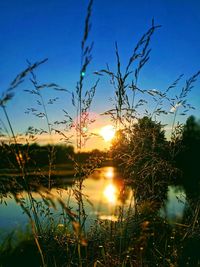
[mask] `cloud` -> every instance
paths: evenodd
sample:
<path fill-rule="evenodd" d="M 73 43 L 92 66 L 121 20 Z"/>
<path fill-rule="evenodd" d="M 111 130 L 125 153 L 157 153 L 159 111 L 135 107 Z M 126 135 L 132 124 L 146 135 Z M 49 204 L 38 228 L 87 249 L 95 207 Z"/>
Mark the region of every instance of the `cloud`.
<path fill-rule="evenodd" d="M 178 109 L 177 108 L 181 106 L 182 104 L 183 103 L 179 102 L 177 103 L 171 107 L 170 112 L 174 112 Z"/>

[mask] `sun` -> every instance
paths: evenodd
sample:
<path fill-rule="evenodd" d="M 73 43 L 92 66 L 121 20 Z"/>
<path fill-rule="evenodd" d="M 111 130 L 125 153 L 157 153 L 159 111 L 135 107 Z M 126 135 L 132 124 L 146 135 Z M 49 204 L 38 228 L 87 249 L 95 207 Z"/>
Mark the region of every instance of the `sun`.
<path fill-rule="evenodd" d="M 115 130 L 113 126 L 112 125 L 109 125 L 102 127 L 100 131 L 100 134 L 106 142 L 109 142 L 110 141 L 114 138 L 115 134 Z"/>

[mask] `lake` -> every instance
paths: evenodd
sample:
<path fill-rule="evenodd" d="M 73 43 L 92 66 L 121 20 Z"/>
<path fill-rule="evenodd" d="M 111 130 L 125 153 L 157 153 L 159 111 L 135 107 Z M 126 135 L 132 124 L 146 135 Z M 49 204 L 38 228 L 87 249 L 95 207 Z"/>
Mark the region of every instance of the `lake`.
<path fill-rule="evenodd" d="M 85 211 L 87 215 L 86 227 L 90 227 L 96 218 L 100 218 L 102 220 L 116 220 L 118 208 L 123 206 L 125 209 L 134 205 L 134 198 L 133 191 L 129 188 L 124 186 L 124 182 L 118 171 L 112 165 L 107 167 L 103 167 L 96 170 L 83 182 L 83 200 Z M 3 201 L 0 205 L 0 225 L 1 233 L 5 233 L 14 229 L 20 228 L 24 229 L 28 222 L 28 218 L 26 214 L 24 214 L 19 204 L 18 205 L 11 194 L 10 196 L 5 199 L 6 205 Z M 179 188 L 173 187 L 169 187 L 168 196 L 165 207 L 160 210 L 160 214 L 165 217 L 171 222 L 179 221 L 182 217 L 185 205 L 185 193 Z M 55 197 L 55 199 L 60 198 L 70 207 L 75 214 L 79 211 L 74 193 L 76 189 L 75 185 L 69 185 L 66 183 L 65 189 L 61 188 L 54 188 L 50 191 L 51 195 Z M 55 211 L 53 211 L 57 217 L 57 223 L 63 223 L 59 221 L 60 207 Z M 33 192 L 34 198 L 39 201 L 41 197 L 40 194 Z M 18 196 L 27 199 L 27 192 L 21 192 Z M 40 193 L 45 194 L 45 191 Z"/>

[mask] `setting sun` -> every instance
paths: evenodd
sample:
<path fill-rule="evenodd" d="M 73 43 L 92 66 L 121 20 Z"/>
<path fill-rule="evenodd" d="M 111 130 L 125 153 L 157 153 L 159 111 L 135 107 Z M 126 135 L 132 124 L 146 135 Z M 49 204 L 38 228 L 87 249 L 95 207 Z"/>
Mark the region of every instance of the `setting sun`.
<path fill-rule="evenodd" d="M 112 125 L 109 125 L 102 127 L 100 131 L 100 134 L 106 142 L 111 141 L 115 135 L 115 130 L 113 126 Z"/>

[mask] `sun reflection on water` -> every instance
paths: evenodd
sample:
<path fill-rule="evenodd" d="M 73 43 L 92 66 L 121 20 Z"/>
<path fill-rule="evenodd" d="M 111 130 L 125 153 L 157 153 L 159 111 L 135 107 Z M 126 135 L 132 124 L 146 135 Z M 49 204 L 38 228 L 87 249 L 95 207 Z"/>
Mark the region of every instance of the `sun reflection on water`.
<path fill-rule="evenodd" d="M 108 203 L 112 204 L 116 204 L 117 200 L 117 189 L 115 185 L 111 183 L 109 184 L 108 184 L 105 188 L 103 192 L 104 196 L 108 202 Z"/>
<path fill-rule="evenodd" d="M 105 177 L 111 179 L 114 177 L 114 172 L 113 167 L 109 167 L 105 174 Z"/>
<path fill-rule="evenodd" d="M 134 192 L 131 188 L 125 187 L 123 179 L 114 167 L 108 166 L 110 167 L 103 167 L 92 174 L 88 178 L 84 180 L 83 193 L 83 200 L 85 212 L 88 216 L 87 227 L 96 220 L 97 217 L 102 220 L 118 221 L 118 207 L 124 207 L 126 212 L 130 207 L 132 212 L 134 212 L 135 201 Z M 40 192 L 31 192 L 32 196 L 38 203 L 44 199 L 50 199 L 55 203 L 57 210 L 50 207 L 55 216 L 55 219 L 59 217 L 63 207 L 60 206 L 60 199 L 65 203 L 67 208 L 69 207 L 75 215 L 78 208 L 78 203 L 74 193 L 73 183 L 68 178 L 63 181 L 64 188 L 53 188 L 49 191 L 42 187 Z M 13 227 L 15 230 L 17 224 L 25 225 L 28 221 L 22 212 L 20 206 L 15 200 L 18 199 L 22 199 L 27 200 L 27 192 L 23 191 L 20 192 L 14 197 L 6 199 L 8 206 L 4 205 L 0 205 L 0 214 L 1 214 L 0 227 Z M 166 209 L 161 210 L 161 215 L 166 216 L 171 220 L 176 220 L 178 214 L 183 215 L 185 203 L 177 201 L 177 197 L 185 193 L 181 190 L 177 192 L 174 187 L 169 187 L 169 198 L 166 204 Z M 59 218 L 58 227 L 62 228 L 63 226 Z"/>
<path fill-rule="evenodd" d="M 111 221 L 116 222 L 118 221 L 118 217 L 114 215 L 101 215 L 100 214 L 99 219 L 103 220 L 107 220 Z"/>

